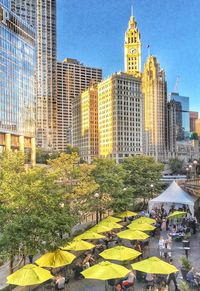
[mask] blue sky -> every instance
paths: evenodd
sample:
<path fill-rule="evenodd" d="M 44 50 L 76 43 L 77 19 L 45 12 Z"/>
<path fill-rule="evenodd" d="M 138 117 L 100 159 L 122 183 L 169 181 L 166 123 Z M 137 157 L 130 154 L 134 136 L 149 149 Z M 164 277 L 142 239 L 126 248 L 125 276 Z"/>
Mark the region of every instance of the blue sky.
<path fill-rule="evenodd" d="M 123 70 L 123 54 L 124 34 L 127 28 L 128 22 L 131 12 L 131 5 L 134 5 L 134 12 L 141 35 L 142 43 L 142 62 L 144 65 L 147 55 L 146 45 L 151 45 L 151 53 L 157 57 L 160 63 L 161 67 L 165 69 L 168 86 L 168 92 L 173 91 L 176 82 L 177 76 L 180 76 L 179 91 L 180 95 L 186 96 L 190 96 L 190 109 L 196 111 L 200 111 L 200 0 L 57 0 L 57 36 L 58 60 L 62 60 L 66 57 L 76 58 L 86 65 L 103 68 L 104 78 L 115 72 Z"/>

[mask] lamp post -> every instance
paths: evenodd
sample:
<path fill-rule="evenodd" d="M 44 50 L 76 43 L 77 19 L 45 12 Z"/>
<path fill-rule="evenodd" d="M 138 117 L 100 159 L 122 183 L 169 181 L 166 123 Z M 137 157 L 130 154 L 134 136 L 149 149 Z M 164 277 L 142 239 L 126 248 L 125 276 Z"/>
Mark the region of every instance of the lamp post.
<path fill-rule="evenodd" d="M 187 166 L 186 171 L 186 178 L 188 181 L 189 177 L 189 168 Z"/>
<path fill-rule="evenodd" d="M 191 178 L 192 165 L 190 163 L 189 168 L 189 178 Z"/>
<path fill-rule="evenodd" d="M 151 199 L 152 197 L 153 199 L 153 191 L 154 185 L 152 184 L 150 184 Z"/>
<path fill-rule="evenodd" d="M 195 160 L 193 161 L 194 169 L 194 176 L 196 179 L 197 171 L 197 162 L 198 164 L 197 160 Z"/>
<path fill-rule="evenodd" d="M 99 220 L 99 197 L 100 197 L 99 193 L 95 193 L 94 196 L 95 197 L 97 201 L 96 206 L 96 224 L 98 224 Z"/>

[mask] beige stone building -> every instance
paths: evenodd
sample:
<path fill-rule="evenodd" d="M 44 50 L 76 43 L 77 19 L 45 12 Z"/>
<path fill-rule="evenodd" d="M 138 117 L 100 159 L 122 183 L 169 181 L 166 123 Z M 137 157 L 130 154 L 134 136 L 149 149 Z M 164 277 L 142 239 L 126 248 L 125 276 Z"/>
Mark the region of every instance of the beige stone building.
<path fill-rule="evenodd" d="M 62 62 L 58 62 L 57 65 L 57 148 L 60 150 L 64 150 L 68 144 L 72 144 L 72 102 L 75 98 L 79 98 L 81 93 L 86 90 L 87 90 L 91 82 L 100 82 L 102 79 L 102 71 L 101 69 L 89 67 L 82 64 L 76 59 L 71 59 L 67 58 Z"/>
<path fill-rule="evenodd" d="M 98 157 L 99 146 L 98 139 L 98 93 L 96 84 L 92 84 L 89 89 L 85 91 L 79 96 L 75 98 L 72 104 L 73 119 L 72 126 L 72 142 L 73 146 L 79 147 L 80 151 L 80 154 L 83 159 L 89 163 L 91 163 L 94 159 Z"/>
<path fill-rule="evenodd" d="M 116 160 L 116 162 L 122 162 L 124 158 L 133 155 L 137 155 L 142 153 L 142 103 L 141 82 L 141 78 L 137 78 L 131 75 L 123 73 L 117 73 L 98 84 L 98 117 L 99 139 L 99 157 L 112 158 Z"/>
<path fill-rule="evenodd" d="M 164 69 L 160 70 L 160 66 L 155 56 L 149 56 L 145 64 L 142 79 L 142 90 L 144 98 L 144 153 L 152 156 L 156 158 L 156 160 L 164 160 L 166 156 L 167 148 L 167 91 L 165 77 L 165 73 Z"/>

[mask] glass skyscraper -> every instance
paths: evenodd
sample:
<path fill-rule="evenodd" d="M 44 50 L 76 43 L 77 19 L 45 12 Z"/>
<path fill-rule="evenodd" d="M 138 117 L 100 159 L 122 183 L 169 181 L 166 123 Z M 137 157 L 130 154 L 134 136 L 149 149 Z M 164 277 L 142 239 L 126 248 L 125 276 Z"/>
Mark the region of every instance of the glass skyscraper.
<path fill-rule="evenodd" d="M 36 93 L 36 142 L 39 147 L 46 148 L 57 148 L 57 107 L 56 84 L 56 71 L 57 63 L 56 40 L 56 0 L 11 0 L 11 9 L 22 19 L 28 22 L 33 27 L 34 25 L 36 32 L 36 75 L 35 73 L 36 81 Z"/>
<path fill-rule="evenodd" d="M 0 84 L 0 150 L 12 150 L 19 149 L 31 152 L 32 161 L 34 164 L 35 154 L 35 106 L 34 83 L 35 61 L 35 30 L 25 21 L 24 21 L 13 12 L 11 10 L 11 3 L 7 0 L 0 0 Z"/>
<path fill-rule="evenodd" d="M 178 140 L 182 140 L 186 138 L 189 138 L 190 126 L 189 106 L 189 97 L 180 96 L 178 93 L 171 93 L 171 100 L 174 100 L 176 103 L 176 116 L 177 134 L 177 138 Z"/>

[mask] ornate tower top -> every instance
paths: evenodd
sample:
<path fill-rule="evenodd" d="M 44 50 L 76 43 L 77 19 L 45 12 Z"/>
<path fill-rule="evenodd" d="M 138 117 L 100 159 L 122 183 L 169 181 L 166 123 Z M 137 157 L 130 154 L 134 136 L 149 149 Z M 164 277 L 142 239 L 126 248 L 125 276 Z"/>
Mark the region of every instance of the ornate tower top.
<path fill-rule="evenodd" d="M 132 14 L 131 16 L 128 24 L 128 28 L 125 34 L 124 51 L 124 56 L 125 72 L 131 74 L 135 76 L 140 76 L 141 74 L 141 44 L 140 35 L 135 18 Z M 131 9 L 131 13 L 133 14 L 133 9 Z"/>

